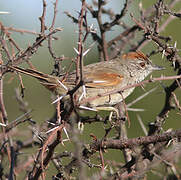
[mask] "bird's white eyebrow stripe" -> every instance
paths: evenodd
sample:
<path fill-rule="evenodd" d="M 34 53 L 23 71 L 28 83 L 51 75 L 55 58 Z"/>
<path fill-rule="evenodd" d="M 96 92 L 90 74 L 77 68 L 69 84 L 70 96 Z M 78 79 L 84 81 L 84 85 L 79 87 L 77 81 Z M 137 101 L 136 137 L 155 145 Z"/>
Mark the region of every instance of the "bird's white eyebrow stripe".
<path fill-rule="evenodd" d="M 96 80 L 92 82 L 95 83 L 103 83 L 107 81 Z"/>

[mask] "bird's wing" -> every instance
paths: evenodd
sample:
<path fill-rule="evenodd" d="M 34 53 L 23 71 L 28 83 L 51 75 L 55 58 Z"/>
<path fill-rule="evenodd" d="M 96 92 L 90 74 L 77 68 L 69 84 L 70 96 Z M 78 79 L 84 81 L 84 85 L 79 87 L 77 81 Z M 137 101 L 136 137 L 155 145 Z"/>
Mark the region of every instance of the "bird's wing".
<path fill-rule="evenodd" d="M 118 85 L 122 81 L 123 77 L 124 76 L 120 74 L 113 71 L 112 69 L 108 68 L 101 68 L 93 70 L 89 70 L 85 68 L 84 70 L 83 77 L 84 82 L 86 87 L 92 87 L 97 88 L 110 87 Z M 75 81 L 75 74 L 73 74 L 69 76 L 65 80 L 66 83 L 71 84 L 72 84 L 72 86 Z"/>

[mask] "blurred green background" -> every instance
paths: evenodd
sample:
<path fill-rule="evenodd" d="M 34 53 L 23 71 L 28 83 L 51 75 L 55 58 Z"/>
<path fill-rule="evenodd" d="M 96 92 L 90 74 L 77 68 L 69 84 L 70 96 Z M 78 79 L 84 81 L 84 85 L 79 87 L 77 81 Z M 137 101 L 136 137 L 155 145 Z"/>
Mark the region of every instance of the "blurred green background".
<path fill-rule="evenodd" d="M 0 20 L 4 26 L 17 28 L 20 29 L 26 29 L 38 32 L 40 31 L 40 22 L 38 18 L 42 15 L 42 0 L 33 0 L 29 1 L 23 0 L 5 0 L 0 2 L 0 11 L 7 11 L 11 14 L 0 15 Z M 81 4 L 79 0 L 62 0 L 59 1 L 57 18 L 55 27 L 59 27 L 63 28 L 63 31 L 56 34 L 59 40 L 54 42 L 53 46 L 57 55 L 61 56 L 63 55 L 67 57 L 74 57 L 77 55 L 72 48 L 77 47 L 78 35 L 78 26 L 71 21 L 64 13 L 66 10 L 76 17 L 78 17 L 78 11 L 80 10 Z M 128 130 L 128 137 L 135 137 L 144 135 L 144 134 L 137 120 L 137 114 L 140 115 L 146 127 L 148 123 L 154 121 L 156 117 L 163 107 L 165 95 L 163 91 L 162 85 L 169 85 L 173 81 L 164 81 L 161 86 L 160 82 L 156 82 L 151 84 L 146 85 L 145 90 L 147 91 L 152 88 L 158 86 L 157 90 L 136 104 L 131 108 L 140 108 L 146 110 L 143 112 L 129 112 L 129 116 L 131 120 L 131 126 Z M 24 100 L 28 102 L 30 110 L 32 108 L 32 116 L 35 121 L 40 124 L 52 117 L 55 110 L 54 105 L 51 105 L 52 100 L 50 92 L 40 85 L 38 81 L 32 78 L 23 75 L 23 80 L 25 89 L 26 87 Z M 9 80 L 11 76 L 9 73 L 5 78 L 4 85 L 4 98 L 6 109 L 8 113 L 8 118 L 9 122 L 14 120 L 22 114 L 19 110 L 19 108 L 15 98 L 15 87 L 19 87 L 19 82 L 16 77 L 11 83 Z M 45 73 L 51 73 L 54 62 L 49 53 L 47 47 L 47 42 L 44 42 L 43 45 L 31 59 L 32 64 L 39 70 Z M 181 42 L 180 33 L 181 25 L 180 21 L 177 19 L 170 23 L 162 34 L 163 35 L 171 36 L 173 39 L 172 44 L 177 43 L 177 48 L 181 50 Z M 161 55 L 152 56 L 152 61 L 156 64 L 166 67 L 165 71 L 153 73 L 153 77 L 159 77 L 161 74 L 166 75 L 174 75 L 176 74 L 170 64 L 164 57 L 162 60 Z M 85 125 L 83 140 L 88 142 L 92 139 L 88 135 L 93 132 L 98 138 L 101 138 L 104 131 L 102 124 L 98 123 L 94 124 Z M 12 35 L 23 50 L 34 42 L 36 37 L 30 34 L 22 34 L 13 32 Z M 178 129 L 180 126 L 180 114 L 176 112 L 178 110 L 173 110 L 169 115 L 169 117 L 164 126 L 164 131 L 169 128 Z M 86 56 L 85 60 L 85 64 L 93 63 L 98 60 L 98 54 L 96 44 Z M 47 6 L 46 25 L 49 27 L 52 21 L 53 15 L 53 1 L 47 0 Z M 145 92 L 142 88 L 137 88 L 126 100 L 127 104 Z M 116 1 L 111 1 L 107 6 L 115 10 L 113 12 L 119 12 L 122 7 L 124 2 Z M 138 5 L 140 1 L 136 0 L 131 5 L 128 10 L 138 17 Z M 118 34 L 123 30 L 119 27 L 116 27 L 107 34 L 107 39 L 110 39 Z M 150 52 L 157 46 L 151 42 L 142 50 L 145 54 Z M 121 156 L 113 151 L 111 151 L 111 158 L 121 162 Z M 152 0 L 148 1 L 144 0 L 142 5 L 146 8 L 152 6 L 155 1 Z M 96 28 L 97 24 L 88 12 L 88 22 L 91 26 L 92 22 Z M 124 19 L 124 22 L 128 25 L 133 24 L 128 14 Z M 29 131 L 27 123 L 19 126 L 20 129 L 25 128 Z M 179 88 L 176 92 L 177 97 L 181 100 L 180 90 Z M 179 3 L 174 10 L 178 11 L 181 7 L 181 3 Z M 90 37 L 85 48 L 89 46 L 92 42 Z M 70 62 L 64 62 L 62 66 L 67 66 Z M 67 147 L 61 148 L 62 152 Z M 15 139 L 19 139 L 19 137 L 14 137 Z"/>

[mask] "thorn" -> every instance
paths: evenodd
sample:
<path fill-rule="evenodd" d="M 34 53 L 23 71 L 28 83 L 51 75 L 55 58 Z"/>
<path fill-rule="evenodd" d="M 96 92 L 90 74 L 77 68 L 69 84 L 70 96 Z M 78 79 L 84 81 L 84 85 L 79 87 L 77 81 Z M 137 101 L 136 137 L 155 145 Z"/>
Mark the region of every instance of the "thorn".
<path fill-rule="evenodd" d="M 97 110 L 95 109 L 84 106 L 79 106 L 79 108 L 92 111 L 97 112 Z"/>
<path fill-rule="evenodd" d="M 108 167 L 108 166 L 107 164 L 104 168 L 105 171 Z"/>
<path fill-rule="evenodd" d="M 89 47 L 83 54 L 83 56 L 84 56 L 90 51 L 93 46 L 94 46 L 95 42 L 93 42 Z"/>
<path fill-rule="evenodd" d="M 142 9 L 143 9 L 143 5 L 141 1 L 139 4 L 139 8 Z"/>
<path fill-rule="evenodd" d="M 81 101 L 83 97 L 86 97 L 86 89 L 84 84 L 82 87 L 82 89 L 83 91 L 80 97 L 79 98 L 79 103 Z"/>
<path fill-rule="evenodd" d="M 68 91 L 68 88 L 59 80 L 57 80 L 60 85 L 67 91 Z"/>
<path fill-rule="evenodd" d="M 75 52 L 79 55 L 80 55 L 80 54 L 76 48 L 75 47 L 73 48 Z"/>
<path fill-rule="evenodd" d="M 10 12 L 4 11 L 0 11 L 0 14 L 10 14 Z"/>
<path fill-rule="evenodd" d="M 172 62 L 174 68 L 175 70 L 175 61 Z"/>
<path fill-rule="evenodd" d="M 148 133 L 144 124 L 140 116 L 137 114 L 137 120 L 138 120 L 141 127 L 143 131 L 146 136 L 148 135 Z"/>
<path fill-rule="evenodd" d="M 145 110 L 146 109 L 136 108 L 127 108 L 128 111 L 139 112 L 144 112 Z"/>
<path fill-rule="evenodd" d="M 55 123 L 49 122 L 50 121 L 45 121 L 49 124 L 55 126 Z"/>
<path fill-rule="evenodd" d="M 90 50 L 90 48 L 88 48 L 83 54 L 83 58 Z"/>
<path fill-rule="evenodd" d="M 63 129 L 66 135 L 68 140 L 70 141 L 70 139 L 67 131 L 65 127 L 63 127 Z"/>
<path fill-rule="evenodd" d="M 58 126 L 55 127 L 47 131 L 46 134 L 47 134 L 53 131 L 58 128 L 60 127 Z"/>
<path fill-rule="evenodd" d="M 165 48 L 162 53 L 162 60 L 164 58 L 165 52 Z"/>
<path fill-rule="evenodd" d="M 63 95 L 59 97 L 50 104 L 54 104 L 59 101 L 64 97 L 67 95 Z"/>
<path fill-rule="evenodd" d="M 151 93 L 157 89 L 157 87 L 155 87 L 150 90 L 146 92 L 134 100 L 128 104 L 127 105 L 127 110 L 129 110 L 129 106 L 130 107 L 135 104 L 135 103 L 139 101 Z"/>
<path fill-rule="evenodd" d="M 170 140 L 169 140 L 166 146 L 168 148 L 171 144 L 171 142 L 172 144 L 174 140 L 172 139 Z"/>
<path fill-rule="evenodd" d="M 177 46 L 177 41 L 175 41 L 174 46 L 175 50 Z"/>
<path fill-rule="evenodd" d="M 78 128 L 80 131 L 82 133 L 84 129 L 84 124 L 83 123 L 79 121 L 78 124 Z"/>
<path fill-rule="evenodd" d="M 8 125 L 1 123 L 0 122 L 0 126 L 6 127 Z"/>
<path fill-rule="evenodd" d="M 86 88 L 84 84 L 82 87 L 83 89 L 84 97 L 86 97 Z"/>

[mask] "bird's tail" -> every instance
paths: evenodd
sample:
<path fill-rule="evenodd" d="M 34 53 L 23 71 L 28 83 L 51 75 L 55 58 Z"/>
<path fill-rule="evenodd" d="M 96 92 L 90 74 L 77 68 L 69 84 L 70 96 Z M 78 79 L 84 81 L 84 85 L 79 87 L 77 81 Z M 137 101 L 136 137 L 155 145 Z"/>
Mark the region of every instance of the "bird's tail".
<path fill-rule="evenodd" d="M 50 79 L 50 75 L 46 74 L 43 73 L 33 69 L 25 69 L 15 66 L 9 66 L 9 68 L 17 72 L 25 74 L 36 78 L 40 80 L 41 81 L 47 81 L 48 79 L 49 77 Z"/>
<path fill-rule="evenodd" d="M 62 87 L 66 85 L 64 85 L 60 82 L 61 80 L 59 78 L 43 73 L 33 69 L 25 69 L 15 66 L 9 66 L 10 69 L 18 72 L 21 73 L 31 76 L 39 80 L 41 84 L 51 91 L 56 93 L 57 94 L 63 94 L 65 91 L 66 90 Z"/>

